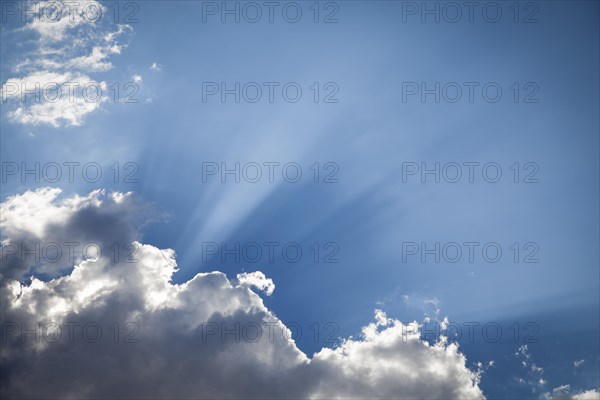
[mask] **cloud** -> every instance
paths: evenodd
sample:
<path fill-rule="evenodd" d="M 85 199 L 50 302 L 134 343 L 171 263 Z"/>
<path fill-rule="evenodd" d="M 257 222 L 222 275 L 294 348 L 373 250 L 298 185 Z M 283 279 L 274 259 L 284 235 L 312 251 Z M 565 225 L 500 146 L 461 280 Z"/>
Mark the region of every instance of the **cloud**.
<path fill-rule="evenodd" d="M 561 385 L 553 389 L 552 393 L 556 395 L 559 394 L 568 392 L 571 388 L 570 385 L 566 384 L 567 385 Z"/>
<path fill-rule="evenodd" d="M 110 57 L 121 52 L 126 45 L 119 40 L 128 32 L 132 31 L 131 27 L 125 24 L 115 24 L 109 20 L 110 10 L 94 0 L 76 2 L 63 1 L 41 2 L 29 2 L 25 5 L 32 12 L 28 14 L 28 22 L 16 31 L 22 34 L 34 33 L 34 48 L 13 66 L 13 72 L 19 76 L 9 78 L 2 86 L 2 95 L 3 101 L 11 100 L 11 108 L 8 114 L 11 121 L 28 125 L 49 125 L 53 127 L 82 125 L 89 114 L 100 109 L 101 104 L 107 101 L 107 83 L 103 81 L 98 82 L 88 75 L 92 72 L 103 72 L 113 68 Z"/>
<path fill-rule="evenodd" d="M 9 79 L 2 85 L 2 98 L 16 100 L 16 108 L 10 111 L 8 115 L 12 120 L 31 125 L 47 124 L 57 128 L 63 124 L 70 126 L 77 126 L 82 125 L 86 116 L 99 108 L 101 104 L 107 101 L 107 86 L 105 82 L 98 82 L 81 73 L 42 71 L 37 71 L 23 77 Z"/>
<path fill-rule="evenodd" d="M 553 389 L 551 393 L 545 393 L 545 398 L 555 400 L 600 400 L 600 391 L 597 389 L 595 389 L 573 393 L 570 385 L 566 384 L 565 385 L 561 385 Z"/>
<path fill-rule="evenodd" d="M 532 393 L 539 393 L 544 394 L 543 391 L 546 390 L 545 385 L 549 382 L 543 377 L 544 373 L 544 368 L 540 367 L 533 361 L 533 357 L 527 344 L 520 346 L 514 354 L 515 358 L 521 361 L 521 365 L 527 375 L 518 379 L 519 383 L 530 386 Z M 548 395 L 547 391 L 544 395 Z"/>
<path fill-rule="evenodd" d="M 136 200 L 131 193 L 116 193 L 108 194 L 102 190 L 96 190 L 84 196 L 77 196 L 57 201 L 62 190 L 55 188 L 43 188 L 7 198 L 0 206 L 0 226 L 2 245 L 2 257 L 0 267 L 1 277 L 17 279 L 34 274 L 44 274 L 53 277 L 72 269 L 73 265 L 84 260 L 87 254 L 93 255 L 98 248 L 106 257 L 121 258 L 125 259 L 124 253 L 130 244 L 141 237 L 137 227 L 141 222 L 149 219 L 152 208 Z M 83 251 L 87 245 L 90 251 Z"/>
<path fill-rule="evenodd" d="M 78 259 L 71 270 L 47 279 L 36 277 L 24 283 L 26 274 L 39 272 L 40 265 L 25 262 L 16 269 L 3 263 L 1 280 L 2 362 L 0 394 L 4 398 L 58 397 L 63 398 L 117 397 L 124 398 L 311 398 L 394 397 L 483 399 L 479 385 L 480 373 L 467 369 L 465 356 L 445 338 L 433 344 L 421 341 L 418 323 L 405 324 L 377 310 L 374 321 L 364 327 L 360 338 L 347 338 L 335 349 L 324 349 L 310 357 L 297 348 L 290 331 L 264 303 L 253 287 L 271 294 L 276 285 L 261 272 L 241 273 L 232 282 L 221 272 L 200 273 L 185 283 L 173 284 L 171 279 L 177 268 L 174 251 L 140 243 L 136 227 L 139 211 L 132 194 L 97 192 L 58 200 L 60 190 L 48 188 L 13 196 L 2 203 L 3 243 L 13 243 L 32 238 L 45 241 L 92 240 L 107 244 L 116 239 L 135 244 L 134 263 L 105 253 L 92 260 Z"/>
<path fill-rule="evenodd" d="M 160 65 L 155 62 L 154 61 L 150 67 L 151 70 L 156 71 L 161 71 L 162 69 L 162 65 Z"/>
<path fill-rule="evenodd" d="M 268 297 L 272 294 L 275 288 L 273 281 L 265 276 L 262 272 L 258 271 L 250 273 L 245 273 L 237 274 L 237 278 L 240 285 L 243 286 L 254 287 L 264 292 Z"/>
<path fill-rule="evenodd" d="M 483 397 L 477 385 L 479 376 L 465 368 L 466 358 L 458 352 L 457 344 L 446 344 L 443 340 L 431 346 L 420 339 L 419 326 L 415 323 L 407 326 L 396 320 L 389 318 L 379 310 L 376 314 L 376 321 L 363 328 L 363 338 L 359 340 L 347 339 L 338 348 L 322 350 L 312 358 L 311 367 L 318 383 L 313 397 L 321 398 L 397 398 L 400 394 L 402 398 L 474 399 Z"/>
<path fill-rule="evenodd" d="M 600 390 L 594 389 L 595 390 L 590 390 L 578 393 L 574 395 L 573 396 L 573 400 L 600 400 Z"/>
<path fill-rule="evenodd" d="M 576 393 L 569 393 L 571 389 L 570 385 L 561 385 L 561 386 L 554 388 L 551 394 L 549 393 L 546 394 L 546 398 L 550 398 L 553 400 L 600 400 L 600 390 L 596 389 L 589 390 L 585 391 L 581 391 Z"/>

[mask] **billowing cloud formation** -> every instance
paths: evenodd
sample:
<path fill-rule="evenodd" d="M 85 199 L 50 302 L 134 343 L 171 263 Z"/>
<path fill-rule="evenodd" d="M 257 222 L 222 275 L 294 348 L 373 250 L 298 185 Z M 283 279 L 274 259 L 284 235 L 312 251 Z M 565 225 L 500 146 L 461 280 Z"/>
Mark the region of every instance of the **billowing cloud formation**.
<path fill-rule="evenodd" d="M 463 399 L 481 398 L 482 394 L 477 385 L 480 377 L 465 368 L 466 358 L 458 352 L 456 344 L 447 344 L 444 337 L 432 347 L 420 339 L 419 325 L 415 323 L 406 325 L 397 320 L 389 318 L 383 312 L 376 310 L 376 321 L 363 328 L 363 336 L 361 340 L 348 339 L 335 349 L 323 349 L 312 358 L 311 368 L 318 386 L 311 397 L 332 399 L 330 398 L 410 398 Z"/>
<path fill-rule="evenodd" d="M 102 190 L 96 190 L 85 196 L 76 196 L 59 201 L 60 189 L 43 188 L 34 192 L 28 191 L 21 195 L 9 197 L 0 206 L 0 222 L 2 246 L 2 262 L 0 270 L 1 277 L 18 279 L 36 272 L 53 278 L 72 269 L 74 265 L 88 258 L 96 258 L 98 254 L 117 260 L 130 261 L 128 255 L 135 250 L 131 243 L 141 238 L 137 229 L 142 220 L 148 220 L 151 209 L 135 200 L 131 193 L 117 193 L 107 194 Z"/>
<path fill-rule="evenodd" d="M 596 389 L 589 390 L 576 393 L 571 393 L 571 389 L 570 385 L 561 385 L 561 386 L 554 388 L 551 393 L 547 393 L 545 397 L 549 399 L 556 400 L 600 400 L 600 390 Z"/>
<path fill-rule="evenodd" d="M 2 86 L 2 101 L 12 100 L 14 107 L 8 114 L 12 121 L 33 125 L 46 124 L 54 127 L 82 125 L 87 115 L 96 110 L 110 97 L 107 83 L 103 81 L 99 82 L 89 76 L 89 72 L 102 72 L 113 68 L 110 57 L 121 52 L 125 45 L 118 40 L 127 32 L 132 31 L 128 24 L 116 24 L 113 20 L 109 9 L 93 0 L 74 1 L 32 1 L 21 3 L 22 8 L 27 10 L 28 22 L 18 31 L 24 35 L 33 33 L 35 46 L 33 50 L 12 69 L 21 76 L 8 79 Z"/>
<path fill-rule="evenodd" d="M 590 390 L 579 393 L 573 395 L 573 400 L 600 400 L 600 390 Z"/>
<path fill-rule="evenodd" d="M 8 198 L 2 205 L 2 225 L 5 243 L 18 243 L 21 239 L 34 237 L 45 242 L 64 240 L 67 231 L 79 238 L 91 238 L 107 244 L 111 235 L 132 241 L 136 252 L 132 257 L 114 259 L 110 253 L 78 261 L 73 269 L 61 276 L 44 280 L 33 277 L 29 283 L 23 283 L 23 274 L 38 274 L 38 265 L 3 264 L 2 295 L 2 362 L 0 395 L 4 398 L 49 397 L 72 398 L 108 397 L 131 398 L 376 398 L 439 398 L 482 399 L 478 373 L 470 371 L 457 347 L 443 339 L 432 345 L 420 340 L 418 323 L 405 325 L 377 310 L 376 321 L 363 328 L 361 339 L 350 338 L 334 349 L 324 349 L 310 358 L 297 348 L 288 329 L 264 304 L 250 286 L 272 293 L 275 284 L 259 272 L 240 274 L 235 283 L 220 272 L 201 273 L 183 284 L 172 284 L 171 279 L 177 267 L 174 252 L 138 242 L 132 224 L 132 195 L 96 193 L 57 201 L 58 191 L 45 189 Z M 110 221 L 102 225 L 105 216 Z"/>

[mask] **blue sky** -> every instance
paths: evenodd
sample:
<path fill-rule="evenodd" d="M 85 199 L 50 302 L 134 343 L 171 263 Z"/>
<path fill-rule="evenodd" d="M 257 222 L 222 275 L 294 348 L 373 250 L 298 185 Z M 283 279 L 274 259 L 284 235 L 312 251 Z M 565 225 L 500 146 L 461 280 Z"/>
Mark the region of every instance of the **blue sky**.
<path fill-rule="evenodd" d="M 494 362 L 482 375 L 480 386 L 488 398 L 541 398 L 564 384 L 574 393 L 599 388 L 599 151 L 599 6 L 597 1 L 518 2 L 518 23 L 510 2 L 492 3 L 503 12 L 497 23 L 489 22 L 477 7 L 471 23 L 465 14 L 455 23 L 420 15 L 422 4 L 444 8 L 444 3 L 377 1 L 320 2 L 319 23 L 313 22 L 312 2 L 297 2 L 304 14 L 298 23 L 288 23 L 276 9 L 273 24 L 264 17 L 256 23 L 221 21 L 219 15 L 205 15 L 207 1 L 140 1 L 128 10 L 122 1 L 120 19 L 132 10 L 136 18 L 117 40 L 123 48 L 108 55 L 112 68 L 83 68 L 79 71 L 99 82 L 117 83 L 123 92 L 126 83 L 136 82 L 138 103 L 105 101 L 74 125 L 64 120 L 53 124 L 19 120 L 14 113 L 19 104 L 12 98 L 2 104 L 1 158 L 3 163 L 97 162 L 105 172 L 99 182 L 60 179 L 56 185 L 8 176 L 2 187 L 2 199 L 41 187 L 61 187 L 64 197 L 99 189 L 130 191 L 153 206 L 153 222 L 143 227 L 143 242 L 176 251 L 178 268 L 172 280 L 181 284 L 200 272 L 221 271 L 231 278 L 242 272 L 261 271 L 277 285 L 272 296 L 263 296 L 265 305 L 286 324 L 336 323 L 335 337 L 357 336 L 378 307 L 401 321 L 443 320 L 500 324 L 504 333 L 498 344 L 484 340 L 477 329 L 474 341 L 459 339 L 469 367 Z M 228 165 L 298 162 L 304 174 L 298 183 L 285 182 L 277 168 L 273 183 L 266 181 L 266 167 L 259 183 L 222 181 L 216 174 L 203 182 L 203 165 L 210 162 Z M 16 67 L 39 42 L 38 32 L 20 29 L 24 24 L 10 15 L 2 24 L 2 84 L 32 72 Z M 209 257 L 202 252 L 208 242 L 226 245 L 279 242 L 273 263 L 264 255 L 255 263 Z M 465 245 L 458 263 L 403 254 L 407 242 L 434 247 L 438 244 L 477 242 L 473 262 L 469 262 Z M 256 81 L 265 90 L 257 103 L 216 95 L 202 99 L 207 82 L 226 83 L 228 88 Z M 462 177 L 457 183 L 418 174 L 403 177 L 409 162 L 412 166 L 461 165 Z M 118 161 L 122 174 L 126 163 L 136 163 L 135 182 L 115 182 L 108 167 Z M 322 349 L 306 327 L 297 347 L 309 355 Z M 294 104 L 284 99 L 280 88 L 291 81 L 303 88 L 302 98 Z M 285 261 L 280 250 L 285 243 L 296 243 L 304 252 L 299 262 Z M 406 88 L 436 87 L 447 87 L 437 103 L 434 95 L 407 95 Z M 480 251 L 487 242 L 503 249 L 499 262 L 487 262 Z M 489 162 L 503 171 L 498 183 L 488 182 L 480 171 Z M 538 327 L 532 343 L 522 341 L 528 321 Z M 274 101 L 269 103 L 263 82 L 277 82 Z M 484 98 L 498 86 L 503 92 L 497 103 Z M 476 162 L 473 182 L 468 182 L 466 162 Z M 464 90 L 458 102 L 449 101 L 457 85 Z M 472 82 L 475 97 L 469 102 L 465 82 Z M 337 183 L 321 182 L 335 168 Z M 319 163 L 319 183 L 313 183 L 313 164 Z M 328 12 L 334 12 L 337 23 L 322 23 Z M 515 341 L 510 327 L 517 322 L 521 336 Z M 313 262 L 315 241 L 320 249 L 319 262 Z M 336 88 L 335 103 L 322 102 Z M 337 263 L 322 262 L 332 250 Z M 315 81 L 320 90 L 318 103 L 313 100 Z M 535 263 L 523 262 L 532 251 Z M 415 4 L 418 14 L 405 14 Z M 493 88 L 481 94 L 486 83 Z"/>

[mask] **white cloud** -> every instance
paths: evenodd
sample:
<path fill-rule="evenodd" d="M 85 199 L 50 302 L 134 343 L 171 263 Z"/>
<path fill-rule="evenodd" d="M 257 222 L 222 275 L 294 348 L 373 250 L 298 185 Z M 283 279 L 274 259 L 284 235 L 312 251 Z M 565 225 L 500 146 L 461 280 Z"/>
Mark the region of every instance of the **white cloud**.
<path fill-rule="evenodd" d="M 561 386 L 554 388 L 551 393 L 546 393 L 546 398 L 549 398 L 553 400 L 600 400 L 600 391 L 597 389 L 593 389 L 585 391 L 581 391 L 576 393 L 571 393 L 571 385 L 561 385 Z"/>
<path fill-rule="evenodd" d="M 465 367 L 466 360 L 455 344 L 446 345 L 443 340 L 431 346 L 420 339 L 419 326 L 414 322 L 411 327 L 388 317 L 379 311 L 376 315 L 376 321 L 363 328 L 363 338 L 359 340 L 347 339 L 337 349 L 323 349 L 313 357 L 311 363 L 312 373 L 319 377 L 316 391 L 313 396 L 319 398 L 397 398 L 400 393 L 403 398 L 471 399 L 482 398 L 482 394 L 478 386 L 479 376 Z"/>
<path fill-rule="evenodd" d="M 10 111 L 8 115 L 12 120 L 30 125 L 47 124 L 57 127 L 64 123 L 68 126 L 80 126 L 88 114 L 98 109 L 103 102 L 107 101 L 107 86 L 105 82 L 98 82 L 83 74 L 76 72 L 56 72 L 48 70 L 39 70 L 19 78 L 10 78 L 2 85 L 1 94 L 3 99 L 16 99 L 16 108 Z"/>
<path fill-rule="evenodd" d="M 531 353 L 527 344 L 524 345 L 520 346 L 514 354 L 517 359 L 521 360 L 521 364 L 525 370 L 527 375 L 526 379 L 519 378 L 519 382 L 522 384 L 531 386 L 532 393 L 541 392 L 546 389 L 543 387 L 548 383 L 543 377 L 544 373 L 544 369 L 535 364 Z"/>
<path fill-rule="evenodd" d="M 177 268 L 174 251 L 139 243 L 131 222 L 140 205 L 134 205 L 131 194 L 107 194 L 101 191 L 59 200 L 57 189 L 44 189 L 11 197 L 2 204 L 3 241 L 15 243 L 33 237 L 46 242 L 91 239 L 107 244 L 114 240 L 136 244 L 135 262 L 129 263 L 105 253 L 95 262 L 79 260 L 73 269 L 54 279 L 32 279 L 30 283 L 23 283 L 23 274 L 38 273 L 37 265 L 29 264 L 14 271 L 11 263 L 2 264 L 2 326 L 34 328 L 36 322 L 45 324 L 37 342 L 32 332 L 23 340 L 19 332 L 3 332 L 9 339 L 2 347 L 3 373 L 0 394 L 4 398 L 45 397 L 78 398 L 100 397 L 173 398 L 222 397 L 265 398 L 310 398 L 393 397 L 482 399 L 483 395 L 478 386 L 480 373 L 469 370 L 457 346 L 443 339 L 433 345 L 419 339 L 419 324 L 404 324 L 380 311 L 376 312 L 375 321 L 363 328 L 361 338 L 348 338 L 336 349 L 324 349 L 309 358 L 290 340 L 291 332 L 264 304 L 262 300 L 249 286 L 272 293 L 275 284 L 260 272 L 239 274 L 235 283 L 220 272 L 201 273 L 184 283 L 175 285 L 171 280 Z M 88 339 L 96 334 L 95 326 L 84 341 L 83 327 L 95 323 L 104 333 L 94 344 Z M 60 326 L 62 335 L 53 344 L 48 338 L 56 338 Z"/>
<path fill-rule="evenodd" d="M 561 385 L 553 389 L 553 394 L 565 393 L 566 392 L 570 391 L 570 385 L 566 384 L 567 385 Z"/>
<path fill-rule="evenodd" d="M 31 1 L 27 5 L 28 9 L 35 13 L 32 17 L 30 22 L 23 27 L 24 30 L 31 30 L 37 32 L 43 42 L 58 42 L 64 40 L 68 32 L 82 25 L 91 23 L 96 17 L 90 14 L 89 16 L 83 11 L 86 9 L 106 10 L 101 4 L 93 0 L 85 0 L 78 3 L 79 7 L 69 7 L 69 2 L 59 1 L 37 2 Z"/>
<path fill-rule="evenodd" d="M 72 102 L 62 101 L 58 103 L 52 103 L 36 104 L 29 107 L 19 107 L 15 110 L 9 113 L 11 120 L 25 124 L 33 125 L 48 124 L 54 127 L 60 127 L 62 122 L 69 126 L 79 126 L 83 123 L 85 116 L 95 110 L 99 104 L 90 104 L 81 99 L 77 99 Z"/>
<path fill-rule="evenodd" d="M 573 400 L 600 400 L 600 391 L 596 389 L 592 390 L 590 390 L 578 393 L 574 395 L 573 396 Z"/>
<path fill-rule="evenodd" d="M 151 70 L 156 71 L 161 71 L 162 69 L 162 65 L 160 65 L 155 62 L 154 61 L 150 67 Z"/>
<path fill-rule="evenodd" d="M 32 10 L 25 25 L 16 31 L 36 32 L 35 49 L 27 54 L 13 66 L 13 71 L 21 76 L 11 78 L 2 86 L 3 100 L 11 100 L 9 115 L 10 119 L 15 122 L 28 125 L 46 124 L 54 127 L 82 125 L 89 114 L 100 109 L 101 104 L 108 100 L 106 82 L 97 82 L 87 74 L 94 72 L 106 71 L 114 67 L 109 57 L 120 53 L 125 44 L 119 42 L 124 34 L 132 30 L 130 26 L 122 24 L 118 25 L 111 22 L 110 10 L 94 0 L 86 0 L 78 2 L 60 1 L 27 3 L 28 10 Z M 79 89 L 73 91 L 69 90 L 55 91 L 50 94 L 42 89 L 57 84 L 78 85 Z M 29 95 L 23 99 L 20 93 L 25 90 L 37 92 L 37 96 Z M 83 92 L 81 88 L 86 84 L 93 85 L 92 91 Z M 37 84 L 42 90 L 36 89 Z"/>
<path fill-rule="evenodd" d="M 67 61 L 65 67 L 91 71 L 105 71 L 110 69 L 114 66 L 108 59 L 111 54 L 120 54 L 120 46 L 111 46 L 107 47 L 95 46 L 91 51 L 91 53 L 86 55 L 80 56 Z"/>
<path fill-rule="evenodd" d="M 265 276 L 261 271 L 257 271 L 250 273 L 245 273 L 237 274 L 237 278 L 241 286 L 255 287 L 259 290 L 263 291 L 268 297 L 272 294 L 275 288 L 273 281 Z"/>

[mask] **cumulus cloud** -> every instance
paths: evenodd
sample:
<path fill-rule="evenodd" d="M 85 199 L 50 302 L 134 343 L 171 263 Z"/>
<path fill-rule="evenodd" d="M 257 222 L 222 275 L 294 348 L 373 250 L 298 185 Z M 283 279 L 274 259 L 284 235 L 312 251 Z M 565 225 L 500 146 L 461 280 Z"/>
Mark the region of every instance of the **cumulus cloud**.
<path fill-rule="evenodd" d="M 96 190 L 87 195 L 70 197 L 59 201 L 61 190 L 56 188 L 44 188 L 34 191 L 28 191 L 20 195 L 8 197 L 0 206 L 0 226 L 2 245 L 0 271 L 1 277 L 18 279 L 33 274 L 44 274 L 51 277 L 55 277 L 72 269 L 74 265 L 88 258 L 95 258 L 98 251 L 106 257 L 127 260 L 127 249 L 132 250 L 131 243 L 141 238 L 138 229 L 141 222 L 149 219 L 152 209 L 135 199 L 131 193 L 116 193 L 108 194 L 103 190 Z"/>
<path fill-rule="evenodd" d="M 600 390 L 596 389 L 592 390 L 590 390 L 581 392 L 574 395 L 573 396 L 573 400 L 600 400 Z"/>
<path fill-rule="evenodd" d="M 594 389 L 572 393 L 570 385 L 561 385 L 561 386 L 554 388 L 551 394 L 549 392 L 545 397 L 550 398 L 553 400 L 600 400 L 600 389 Z"/>
<path fill-rule="evenodd" d="M 125 24 L 115 24 L 111 21 L 109 10 L 97 1 L 85 0 L 79 2 L 57 1 L 46 2 L 32 1 L 22 4 L 29 10 L 27 23 L 17 31 L 23 35 L 33 32 L 35 47 L 12 68 L 16 75 L 2 84 L 2 100 L 11 102 L 11 108 L 8 115 L 11 120 L 23 124 L 35 125 L 46 124 L 54 127 L 82 125 L 89 114 L 99 109 L 102 103 L 107 102 L 107 83 L 103 81 L 99 82 L 89 76 L 89 73 L 106 71 L 112 68 L 111 56 L 119 54 L 126 44 L 121 42 L 122 37 L 133 29 Z"/>
<path fill-rule="evenodd" d="M 265 276 L 261 271 L 257 271 L 250 273 L 245 273 L 237 274 L 238 281 L 241 286 L 254 287 L 264 292 L 268 297 L 272 294 L 275 288 L 273 281 Z"/>
<path fill-rule="evenodd" d="M 103 254 L 95 259 L 78 259 L 71 270 L 50 278 L 33 277 L 26 283 L 23 277 L 38 272 L 39 265 L 26 262 L 22 265 L 3 265 L 1 282 L 2 361 L 0 392 L 3 398 L 37 398 L 41 397 L 82 398 L 114 397 L 127 398 L 367 398 L 482 399 L 478 373 L 469 370 L 457 346 L 442 338 L 434 345 L 421 340 L 418 323 L 405 324 L 377 310 L 374 321 L 364 327 L 359 338 L 350 337 L 333 349 L 324 349 L 310 357 L 300 351 L 291 337 L 291 332 L 251 289 L 256 288 L 270 295 L 276 285 L 261 272 L 243 273 L 231 281 L 221 272 L 199 273 L 186 283 L 174 284 L 172 278 L 177 269 L 174 251 L 140 243 L 135 226 L 135 207 L 131 194 L 97 192 L 58 200 L 59 190 L 43 189 L 8 198 L 2 205 L 3 245 L 33 238 L 58 242 L 71 235 L 73 240 L 94 240 L 110 243 L 111 238 L 133 243 L 136 249 L 134 262 Z"/>
<path fill-rule="evenodd" d="M 359 340 L 350 338 L 334 349 L 323 349 L 311 359 L 311 371 L 317 385 L 312 397 L 321 398 L 380 398 L 467 399 L 483 398 L 478 386 L 479 376 L 465 368 L 466 358 L 458 352 L 457 344 L 447 344 L 444 339 L 433 345 L 428 344 L 420 339 L 419 327 L 416 323 L 406 325 L 394 319 L 388 318 L 382 311 L 376 311 L 376 321 L 363 328 L 363 337 Z"/>

